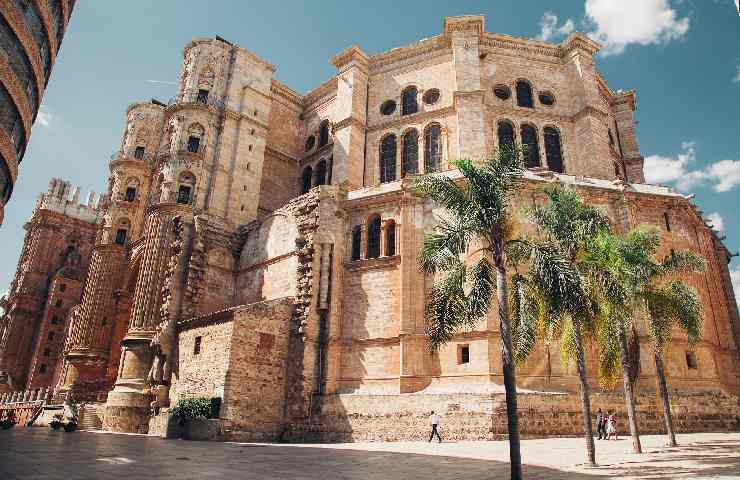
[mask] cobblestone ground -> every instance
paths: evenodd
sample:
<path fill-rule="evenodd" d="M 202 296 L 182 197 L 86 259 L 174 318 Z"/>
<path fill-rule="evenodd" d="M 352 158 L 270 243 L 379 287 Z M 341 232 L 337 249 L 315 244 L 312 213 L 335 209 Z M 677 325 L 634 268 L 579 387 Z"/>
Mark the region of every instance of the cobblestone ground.
<path fill-rule="evenodd" d="M 369 443 L 318 445 L 252 444 L 197 442 L 161 439 L 135 435 L 120 435 L 86 432 L 53 432 L 44 428 L 0 430 L 0 480 L 137 478 L 172 479 L 235 478 L 244 479 L 414 479 L 418 478 L 441 479 L 463 478 L 467 480 L 509 478 L 507 442 L 393 443 Z M 631 443 L 627 440 L 596 442 L 600 468 L 585 468 L 578 465 L 584 458 L 582 440 L 572 438 L 523 441 L 522 449 L 527 479 L 570 479 L 577 480 L 610 476 L 622 479 L 683 478 L 740 478 L 740 434 L 695 434 L 679 436 L 680 447 L 670 449 L 662 446 L 663 436 L 643 436 L 644 455 L 627 454 Z"/>

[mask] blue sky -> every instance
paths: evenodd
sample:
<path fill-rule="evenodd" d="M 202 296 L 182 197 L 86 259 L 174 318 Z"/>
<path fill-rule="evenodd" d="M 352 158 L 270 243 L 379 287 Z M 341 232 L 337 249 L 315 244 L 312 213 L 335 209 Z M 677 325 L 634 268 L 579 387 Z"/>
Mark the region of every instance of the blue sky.
<path fill-rule="evenodd" d="M 352 43 L 373 54 L 439 34 L 444 15 L 485 14 L 487 31 L 519 36 L 544 38 L 555 43 L 572 30 L 587 32 L 606 46 L 597 66 L 613 89 L 637 89 L 638 138 L 653 181 L 696 193 L 696 203 L 724 229 L 730 251 L 740 251 L 740 17 L 732 0 L 550 0 L 426 1 L 422 2 L 324 0 L 320 2 L 211 0 L 199 3 L 182 0 L 135 0 L 117 1 L 79 0 L 44 99 L 0 234 L 0 292 L 6 289 L 14 273 L 23 240 L 23 224 L 30 216 L 38 193 L 45 190 L 51 177 L 63 177 L 82 187 L 84 197 L 89 190 L 102 191 L 106 183 L 108 157 L 118 148 L 128 104 L 153 97 L 165 101 L 175 94 L 175 85 L 150 82 L 177 82 L 180 71 L 183 47 L 191 38 L 219 35 L 250 50 L 278 67 L 275 77 L 302 93 L 322 83 L 335 72 L 328 59 Z M 733 260 L 736 291 L 740 291 L 740 261 Z"/>

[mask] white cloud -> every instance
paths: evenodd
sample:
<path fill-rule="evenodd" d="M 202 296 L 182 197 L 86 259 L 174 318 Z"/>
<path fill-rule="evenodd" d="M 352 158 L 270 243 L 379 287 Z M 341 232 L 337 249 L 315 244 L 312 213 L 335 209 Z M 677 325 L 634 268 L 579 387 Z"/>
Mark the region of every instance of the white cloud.
<path fill-rule="evenodd" d="M 706 217 L 707 222 L 713 227 L 713 229 L 719 232 L 724 232 L 724 221 L 722 216 L 717 212 L 710 214 Z"/>
<path fill-rule="evenodd" d="M 730 273 L 731 279 L 735 294 L 736 300 L 740 307 L 740 265 L 730 269 Z"/>
<path fill-rule="evenodd" d="M 575 25 L 573 20 L 569 18 L 559 27 L 557 25 L 558 21 L 558 17 L 551 12 L 545 12 L 540 22 L 541 30 L 540 34 L 536 38 L 542 41 L 548 41 L 557 37 L 567 36 L 575 30 Z"/>
<path fill-rule="evenodd" d="M 589 35 L 604 46 L 602 53 L 606 55 L 621 54 L 629 44 L 649 45 L 665 43 L 683 37 L 689 29 L 689 17 L 679 18 L 677 12 L 672 8 L 668 0 L 585 0 L 586 22 L 594 28 Z"/>
<path fill-rule="evenodd" d="M 737 72 L 735 76 L 732 81 L 735 83 L 740 83 L 740 65 L 738 65 L 737 68 Z"/>
<path fill-rule="evenodd" d="M 709 183 L 716 192 L 726 192 L 740 184 L 740 160 L 723 160 L 709 165 L 702 169 L 691 168 L 696 161 L 696 142 L 683 142 L 681 148 L 681 153 L 674 157 L 668 157 L 660 155 L 653 155 L 646 157 L 644 167 L 646 183 L 653 184 L 672 184 L 679 190 L 685 192 L 698 185 Z"/>
<path fill-rule="evenodd" d="M 37 114 L 36 121 L 39 124 L 45 127 L 48 127 L 54 118 L 54 116 L 51 112 L 47 110 L 45 106 L 42 104 L 39 109 Z"/>

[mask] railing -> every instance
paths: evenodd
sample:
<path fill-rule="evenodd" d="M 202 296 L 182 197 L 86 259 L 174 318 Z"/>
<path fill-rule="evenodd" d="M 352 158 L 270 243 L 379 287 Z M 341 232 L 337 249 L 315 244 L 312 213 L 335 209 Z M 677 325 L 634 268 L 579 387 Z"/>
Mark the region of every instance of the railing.
<path fill-rule="evenodd" d="M 109 164 L 115 161 L 119 160 L 128 159 L 144 161 L 149 161 L 152 157 L 150 153 L 146 152 L 139 154 L 134 151 L 127 151 L 120 150 L 111 154 Z"/>
<path fill-rule="evenodd" d="M 184 94 L 172 98 L 167 102 L 168 107 L 175 104 L 180 104 L 191 103 L 200 104 L 212 107 L 218 110 L 223 110 L 226 106 L 224 101 L 210 95 L 204 95 L 196 91 L 182 93 Z"/>

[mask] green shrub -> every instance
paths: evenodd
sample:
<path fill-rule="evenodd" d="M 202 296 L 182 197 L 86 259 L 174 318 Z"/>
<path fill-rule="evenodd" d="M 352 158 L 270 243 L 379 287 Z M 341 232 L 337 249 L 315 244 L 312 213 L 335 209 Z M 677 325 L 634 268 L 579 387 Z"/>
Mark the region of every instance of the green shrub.
<path fill-rule="evenodd" d="M 171 415 L 183 424 L 188 421 L 194 419 L 200 419 L 211 418 L 211 399 L 206 397 L 195 397 L 193 398 L 181 399 L 171 411 Z"/>

